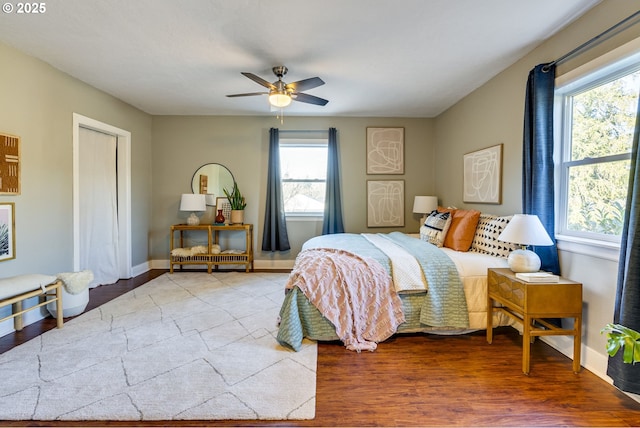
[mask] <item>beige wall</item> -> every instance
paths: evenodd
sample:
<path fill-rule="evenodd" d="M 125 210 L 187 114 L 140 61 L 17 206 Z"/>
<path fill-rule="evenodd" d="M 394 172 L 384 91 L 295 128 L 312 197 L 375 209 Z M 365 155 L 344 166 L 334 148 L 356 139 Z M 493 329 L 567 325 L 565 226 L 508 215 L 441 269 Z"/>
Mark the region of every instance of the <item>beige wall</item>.
<path fill-rule="evenodd" d="M 0 43 L 0 132 L 21 136 L 21 195 L 0 195 L 0 202 L 15 202 L 16 224 L 16 259 L 0 262 L 0 277 L 34 272 L 52 274 L 71 270 L 73 266 L 72 191 L 72 115 L 77 113 L 131 132 L 132 188 L 132 256 L 134 265 L 147 264 L 148 256 L 147 230 L 149 230 L 151 191 L 151 116 L 146 114 L 35 59 Z"/>
<path fill-rule="evenodd" d="M 275 127 L 284 130 L 318 130 L 337 127 L 340 153 L 342 192 L 345 227 L 348 232 L 367 232 L 365 194 L 367 179 L 405 179 L 405 227 L 401 230 L 414 232 L 418 230 L 419 216 L 412 213 L 414 195 L 432 194 L 435 188 L 434 128 L 432 119 L 380 118 L 339 118 L 285 117 L 283 125 L 274 117 L 205 117 L 157 116 L 153 118 L 154 149 L 153 154 L 153 206 L 150 259 L 167 260 L 169 249 L 169 226 L 184 221 L 186 215 L 178 211 L 180 194 L 191 191 L 191 180 L 196 169 L 205 163 L 214 162 L 222 164 L 230 169 L 247 200 L 245 222 L 254 224 L 254 237 L 257 265 L 268 267 L 290 267 L 303 242 L 321 231 L 321 222 L 289 221 L 288 228 L 292 251 L 283 253 L 264 253 L 260 251 L 264 218 L 269 129 Z M 405 158 L 406 166 L 404 175 L 371 176 L 366 174 L 365 154 L 366 130 L 368 126 L 405 127 Z M 203 221 L 213 220 L 214 212 L 210 208 Z M 387 229 L 370 229 L 383 232 Z"/>
<path fill-rule="evenodd" d="M 452 107 L 436 119 L 436 151 L 438 159 L 436 166 L 436 191 L 446 204 L 478 209 L 482 211 L 503 214 L 521 212 L 521 181 L 522 143 L 525 89 L 528 73 L 535 65 L 551 61 L 561 56 L 637 11 L 640 6 L 640 1 L 606 0 L 575 23 L 547 41 L 532 52 Z M 584 324 L 583 341 L 585 353 L 582 361 L 586 366 L 604 377 L 606 369 L 605 336 L 600 334 L 601 328 L 613 319 L 613 304 L 616 287 L 617 262 L 577 247 L 564 247 L 559 243 L 562 274 L 584 284 Z M 504 144 L 503 204 L 497 205 L 466 205 L 462 203 L 462 157 L 464 153 L 500 143 Z M 612 49 L 640 36 L 640 24 L 558 67 L 557 76 L 565 73 Z M 567 354 L 571 354 L 570 341 L 554 338 L 549 341 Z"/>

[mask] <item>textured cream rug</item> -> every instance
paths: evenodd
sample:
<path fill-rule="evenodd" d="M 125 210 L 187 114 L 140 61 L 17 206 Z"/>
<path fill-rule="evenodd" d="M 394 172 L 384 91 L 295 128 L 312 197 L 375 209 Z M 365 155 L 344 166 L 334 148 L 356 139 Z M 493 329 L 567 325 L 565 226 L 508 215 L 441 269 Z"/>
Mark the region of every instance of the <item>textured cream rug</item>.
<path fill-rule="evenodd" d="M 0 355 L 0 420 L 126 420 L 313 419 L 315 412 L 317 346 L 308 340 L 301 352 L 290 352 L 276 342 L 278 312 L 283 298 L 287 274 L 269 273 L 178 273 L 164 275 L 118 298 L 66 323 L 62 330 L 54 329 L 20 346 Z"/>

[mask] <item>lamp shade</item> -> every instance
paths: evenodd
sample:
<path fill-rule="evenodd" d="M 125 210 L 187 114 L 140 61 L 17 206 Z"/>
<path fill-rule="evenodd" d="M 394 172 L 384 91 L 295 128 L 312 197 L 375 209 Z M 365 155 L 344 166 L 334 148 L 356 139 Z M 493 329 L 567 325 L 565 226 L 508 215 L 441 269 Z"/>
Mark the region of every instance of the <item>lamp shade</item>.
<path fill-rule="evenodd" d="M 553 245 L 553 242 L 544 228 L 538 217 L 535 215 L 515 214 L 498 238 L 498 240 L 522 245 L 522 249 L 512 250 L 508 257 L 508 266 L 514 272 L 534 272 L 538 271 L 541 265 L 541 261 L 538 255 L 530 250 L 526 249 L 527 245 L 546 246 Z"/>
<path fill-rule="evenodd" d="M 436 196 L 415 196 L 414 201 L 413 209 L 413 213 L 418 213 L 422 214 L 431 213 L 432 211 L 437 209 L 438 205 L 438 201 Z"/>
<path fill-rule="evenodd" d="M 215 206 L 216 204 L 216 199 L 214 194 L 205 194 L 205 197 L 206 205 L 211 206 Z"/>
<path fill-rule="evenodd" d="M 554 244 L 540 221 L 537 215 L 515 214 L 498 238 L 498 240 L 522 245 L 549 246 Z"/>
<path fill-rule="evenodd" d="M 205 194 L 182 194 L 181 198 L 180 209 L 182 211 L 192 211 L 190 212 L 199 211 L 206 211 L 206 199 Z"/>
<path fill-rule="evenodd" d="M 291 104 L 292 100 L 291 96 L 286 93 L 274 91 L 272 91 L 269 95 L 268 99 L 270 104 L 274 107 L 281 108 L 285 107 Z"/>

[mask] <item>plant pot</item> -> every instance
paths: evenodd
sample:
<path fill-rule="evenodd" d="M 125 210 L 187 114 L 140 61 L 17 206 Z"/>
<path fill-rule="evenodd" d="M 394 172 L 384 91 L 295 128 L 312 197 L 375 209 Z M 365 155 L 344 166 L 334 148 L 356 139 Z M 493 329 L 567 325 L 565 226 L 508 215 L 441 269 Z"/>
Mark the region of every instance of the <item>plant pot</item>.
<path fill-rule="evenodd" d="M 231 210 L 230 220 L 230 224 L 243 224 L 244 222 L 244 210 Z"/>

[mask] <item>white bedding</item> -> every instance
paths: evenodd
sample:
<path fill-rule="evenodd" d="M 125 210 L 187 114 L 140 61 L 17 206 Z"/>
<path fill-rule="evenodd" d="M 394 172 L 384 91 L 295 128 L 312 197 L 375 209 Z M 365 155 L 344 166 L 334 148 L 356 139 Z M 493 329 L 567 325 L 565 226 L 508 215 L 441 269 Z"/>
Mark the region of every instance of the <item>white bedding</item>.
<path fill-rule="evenodd" d="M 486 329 L 487 285 L 487 268 L 508 268 L 507 259 L 474 252 L 462 252 L 443 247 L 441 249 L 453 260 L 459 273 L 464 288 L 469 314 L 469 323 L 470 329 Z M 494 320 L 493 325 L 511 325 L 513 322 L 509 317 L 497 311 L 494 315 Z"/>
<path fill-rule="evenodd" d="M 408 292 L 423 292 L 427 290 L 427 284 L 422 270 L 417 260 L 412 255 L 403 248 L 378 234 L 362 234 L 362 236 L 382 251 L 389 257 L 392 266 L 391 273 L 395 289 L 397 293 Z"/>

